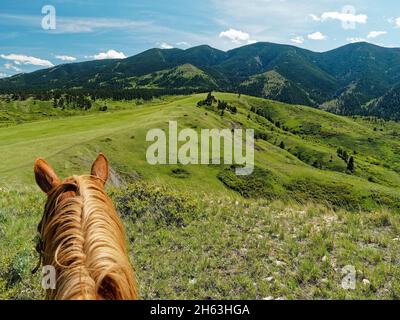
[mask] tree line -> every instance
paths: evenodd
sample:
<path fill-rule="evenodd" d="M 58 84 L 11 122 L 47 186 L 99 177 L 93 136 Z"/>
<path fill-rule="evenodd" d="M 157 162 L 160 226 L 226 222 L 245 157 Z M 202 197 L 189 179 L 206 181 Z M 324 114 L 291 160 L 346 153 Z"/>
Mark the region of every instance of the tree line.
<path fill-rule="evenodd" d="M 157 97 L 169 95 L 186 95 L 200 92 L 190 89 L 150 89 L 115 89 L 105 88 L 103 89 L 56 89 L 52 90 L 42 89 L 30 89 L 14 90 L 10 89 L 6 90 L 0 90 L 1 97 L 7 101 L 22 101 L 31 98 L 42 101 L 56 101 L 57 107 L 68 106 L 75 106 L 79 108 L 89 108 L 88 100 L 92 101 L 110 99 L 115 101 L 128 100 L 150 100 Z"/>

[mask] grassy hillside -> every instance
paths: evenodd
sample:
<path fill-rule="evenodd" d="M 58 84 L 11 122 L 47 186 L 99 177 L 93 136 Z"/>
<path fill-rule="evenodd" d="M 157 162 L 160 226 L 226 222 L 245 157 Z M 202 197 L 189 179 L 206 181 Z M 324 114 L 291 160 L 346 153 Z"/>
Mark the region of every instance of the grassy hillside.
<path fill-rule="evenodd" d="M 257 200 L 250 201 L 228 196 L 204 196 L 179 192 L 157 185 L 139 183 L 123 188 L 109 190 L 122 217 L 129 239 L 130 256 L 136 270 L 141 298 L 152 299 L 391 299 L 400 299 L 399 237 L 400 227 L 400 216 L 385 210 L 373 212 L 348 212 L 311 204 L 303 205 Z M 11 191 L 1 188 L 0 235 L 0 299 L 40 299 L 44 297 L 38 274 L 32 276 L 30 272 L 37 264 L 38 258 L 33 249 L 36 226 L 41 217 L 44 198 L 40 192 Z M 356 290 L 345 290 L 340 286 L 344 275 L 341 271 L 346 265 L 353 265 L 356 271 Z"/>
<path fill-rule="evenodd" d="M 98 152 L 103 151 L 111 162 L 111 175 L 108 190 L 124 222 L 129 237 L 131 257 L 137 270 L 141 294 L 145 298 L 364 298 L 400 298 L 399 241 L 400 222 L 399 209 L 400 156 L 399 123 L 342 117 L 307 107 L 286 104 L 242 95 L 215 93 L 216 98 L 238 108 L 236 114 L 226 110 L 222 116 L 216 105 L 197 107 L 197 102 L 205 98 L 205 94 L 188 96 L 166 97 L 149 102 L 96 101 L 90 111 L 62 110 L 52 107 L 51 102 L 27 101 L 1 102 L 0 129 L 0 298 L 42 298 L 38 276 L 31 276 L 29 272 L 37 262 L 33 242 L 45 199 L 34 182 L 32 166 L 36 156 L 45 157 L 56 169 L 60 176 L 88 173 L 91 164 Z M 150 166 L 144 157 L 149 144 L 145 140 L 147 130 L 154 128 L 167 129 L 169 120 L 177 120 L 180 128 L 254 128 L 256 133 L 256 168 L 251 176 L 238 178 L 229 165 L 170 166 Z M 351 264 L 357 269 L 357 287 L 355 291 L 345 291 L 340 285 L 342 277 L 341 268 Z M 349 171 L 339 148 L 355 158 L 355 171 Z M 98 111 L 106 103 L 108 112 Z"/>
<path fill-rule="evenodd" d="M 190 64 L 186 64 L 167 70 L 162 71 L 139 77 L 134 77 L 129 79 L 131 84 L 133 87 L 148 88 L 173 88 L 182 87 L 195 89 L 208 88 L 217 88 L 218 86 L 214 79 L 198 68 Z"/>
<path fill-rule="evenodd" d="M 29 122 L 0 129 L 0 173 L 3 178 L 0 185 L 33 185 L 32 164 L 37 156 L 42 156 L 53 162 L 64 176 L 72 172 L 81 173 L 99 151 L 105 152 L 110 158 L 115 179 L 120 180 L 141 178 L 145 180 L 163 182 L 181 188 L 221 193 L 236 191 L 243 196 L 285 199 L 294 199 L 300 201 L 324 201 L 351 209 L 360 207 L 369 209 L 384 206 L 399 209 L 398 187 L 400 183 L 400 141 L 396 139 L 399 125 L 393 122 L 377 122 L 341 117 L 307 107 L 293 106 L 252 97 L 218 93 L 216 97 L 238 107 L 236 115 L 226 111 L 222 117 L 216 106 L 199 108 L 195 104 L 205 96 L 198 95 L 167 98 L 144 104 L 134 104 L 125 102 L 97 101 L 97 105 L 108 104 L 109 112 L 96 112 L 96 104 L 92 110 L 83 115 L 73 110 L 66 111 L 69 117 Z M 238 178 L 228 166 L 185 166 L 185 176 L 173 174 L 179 166 L 150 166 L 145 159 L 146 149 L 150 144 L 145 141 L 147 130 L 154 128 L 168 129 L 168 120 L 177 120 L 180 128 L 254 128 L 256 132 L 256 170 L 251 177 Z M 347 163 L 336 153 L 339 148 L 355 159 L 355 171 L 350 173 L 347 169 Z M 19 106 L 21 115 L 27 109 L 31 111 L 35 108 L 34 101 L 14 102 L 14 114 L 19 117 L 15 104 Z M 36 114 L 42 113 L 59 115 L 60 112 L 42 102 L 37 108 Z M 250 194 L 243 192 L 246 188 L 251 190 Z M 252 188 L 255 183 L 259 188 Z"/>
<path fill-rule="evenodd" d="M 268 71 L 268 72 L 258 75 L 250 77 L 249 79 L 240 84 L 239 91 L 245 93 L 257 93 L 257 96 L 281 101 L 283 100 L 289 103 L 300 103 L 303 105 L 313 105 L 316 103 L 310 100 L 310 98 L 305 90 L 303 90 L 295 84 L 285 78 L 275 71 Z"/>

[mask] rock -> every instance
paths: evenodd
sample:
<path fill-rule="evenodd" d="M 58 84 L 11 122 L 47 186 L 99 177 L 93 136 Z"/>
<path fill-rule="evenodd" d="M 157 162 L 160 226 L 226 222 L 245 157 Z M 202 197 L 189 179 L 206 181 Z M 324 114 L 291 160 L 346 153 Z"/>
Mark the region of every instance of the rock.
<path fill-rule="evenodd" d="M 276 262 L 275 262 L 277 266 L 285 266 L 286 264 L 286 263 L 282 261 L 276 260 Z"/>
<path fill-rule="evenodd" d="M 368 279 L 363 279 L 362 283 L 363 281 L 363 285 L 368 286 L 370 286 L 371 283 L 370 282 Z"/>
<path fill-rule="evenodd" d="M 197 279 L 194 278 L 189 280 L 189 284 L 193 285 L 197 283 Z"/>
<path fill-rule="evenodd" d="M 266 281 L 271 282 L 275 279 L 271 276 L 269 277 L 268 278 L 267 276 Z"/>
<path fill-rule="evenodd" d="M 271 296 L 269 296 L 262 299 L 263 300 L 273 300 L 275 299 Z"/>
<path fill-rule="evenodd" d="M 327 260 L 327 256 L 323 256 L 322 258 L 322 262 L 326 262 Z"/>

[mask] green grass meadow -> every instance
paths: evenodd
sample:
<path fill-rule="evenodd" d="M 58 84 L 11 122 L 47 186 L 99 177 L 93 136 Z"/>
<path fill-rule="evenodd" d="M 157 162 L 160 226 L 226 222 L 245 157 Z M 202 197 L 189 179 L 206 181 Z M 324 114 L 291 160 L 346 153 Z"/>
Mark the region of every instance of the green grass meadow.
<path fill-rule="evenodd" d="M 9 102 L 0 100 L 0 299 L 40 299 L 44 297 L 39 275 L 31 275 L 30 271 L 36 266 L 38 258 L 34 250 L 36 231 L 46 198 L 34 183 L 33 164 L 37 157 L 46 158 L 62 178 L 75 174 L 88 174 L 91 164 L 100 151 L 110 160 L 111 172 L 107 190 L 123 220 L 128 236 L 131 259 L 137 274 L 142 299 L 400 299 L 400 154 L 400 123 L 367 118 L 343 117 L 307 107 L 285 104 L 248 96 L 214 92 L 215 97 L 237 107 L 237 114 L 226 111 L 222 115 L 215 105 L 198 107 L 197 102 L 205 98 L 205 94 L 157 98 L 151 101 L 96 101 L 89 111 L 54 108 L 51 102 L 30 100 Z M 146 160 L 146 150 L 151 143 L 145 141 L 148 130 L 155 128 L 167 129 L 171 120 L 178 121 L 179 128 L 256 129 L 255 170 L 251 176 L 237 177 L 230 165 L 149 165 Z M 342 289 L 342 270 L 347 265 L 355 266 L 356 274 L 356 290 Z M 347 163 L 336 153 L 339 147 L 355 159 L 355 169 L 350 172 Z M 109 107 L 106 113 L 98 110 L 104 103 Z"/>

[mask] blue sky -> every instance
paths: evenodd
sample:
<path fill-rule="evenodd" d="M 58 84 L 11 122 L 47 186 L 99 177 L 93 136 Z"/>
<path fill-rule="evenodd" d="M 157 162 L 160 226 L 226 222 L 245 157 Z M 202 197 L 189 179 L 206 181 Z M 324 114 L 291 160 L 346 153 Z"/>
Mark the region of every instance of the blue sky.
<path fill-rule="evenodd" d="M 396 0 L 377 1 L 373 0 L 318 0 L 185 0 L 141 0 L 56 0 L 52 1 L 24 0 L 0 0 L 0 77 L 4 77 L 64 63 L 110 58 L 121 58 L 133 55 L 153 47 L 168 48 L 175 47 L 184 49 L 192 46 L 207 44 L 222 50 L 226 50 L 259 41 L 265 41 L 295 45 L 315 51 L 326 51 L 351 42 L 366 41 L 387 47 L 400 47 L 400 3 Z M 42 28 L 42 20 L 46 15 L 41 12 L 44 5 L 52 5 L 56 11 L 56 29 L 46 30 Z"/>

